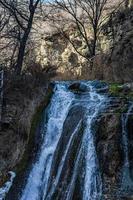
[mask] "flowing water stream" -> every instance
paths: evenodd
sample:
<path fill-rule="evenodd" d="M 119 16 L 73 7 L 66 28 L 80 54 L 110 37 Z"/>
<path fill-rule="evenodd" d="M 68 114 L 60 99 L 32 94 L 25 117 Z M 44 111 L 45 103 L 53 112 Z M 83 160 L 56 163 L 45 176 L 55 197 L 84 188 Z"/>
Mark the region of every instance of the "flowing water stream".
<path fill-rule="evenodd" d="M 40 152 L 32 166 L 28 176 L 27 181 L 22 191 L 20 196 L 20 200 L 54 200 L 58 199 L 65 200 L 77 199 L 90 200 L 100 200 L 102 195 L 102 184 L 96 152 L 94 142 L 95 137 L 94 126 L 93 128 L 96 118 L 103 106 L 106 98 L 102 95 L 98 94 L 92 86 L 90 81 L 89 83 L 84 83 L 85 91 L 80 93 L 74 93 L 68 89 L 69 84 L 65 83 L 57 83 L 55 87 L 55 91 L 48 109 L 47 114 L 47 122 L 45 131 L 43 132 L 44 136 L 42 144 L 40 148 Z"/>
<path fill-rule="evenodd" d="M 96 134 L 95 136 L 97 120 L 104 110 L 110 105 L 108 97 L 100 92 L 107 88 L 99 87 L 99 83 L 80 81 L 77 89 L 72 87 L 73 82 L 56 82 L 53 96 L 49 105 L 44 112 L 38 129 L 38 133 L 36 137 L 37 145 L 36 151 L 33 154 L 28 168 L 21 178 L 18 177 L 16 183 L 12 184 L 16 174 L 10 171 L 11 178 L 0 190 L 0 200 L 76 200 L 103 200 L 102 191 L 103 187 L 102 182 L 102 178 L 100 172 L 96 149 L 95 147 L 96 141 Z M 133 193 L 133 181 L 130 172 L 128 126 L 128 120 L 131 113 L 132 116 L 133 110 L 133 104 L 129 103 L 129 108 L 127 112 L 122 114 L 122 137 L 123 159 L 124 157 L 121 178 L 121 184 L 120 193 L 121 195 Z M 13 187 L 9 193 L 9 190 L 13 184 Z"/>
<path fill-rule="evenodd" d="M 124 161 L 122 170 L 122 174 L 121 189 L 124 193 L 126 193 L 130 194 L 130 192 L 133 193 L 133 181 L 131 177 L 130 170 L 129 152 L 129 147 L 128 130 L 128 122 L 129 116 L 133 114 L 133 104 L 131 103 L 130 103 L 127 113 L 123 113 L 122 116 L 122 138 L 124 154 Z"/>
<path fill-rule="evenodd" d="M 74 82 L 56 82 L 53 96 L 49 105 L 45 110 L 42 117 L 36 138 L 38 146 L 33 154 L 27 170 L 21 178 L 18 177 L 16 183 L 12 184 L 16 174 L 10 171 L 10 179 L 0 190 L 0 200 L 76 200 L 103 200 L 102 189 L 103 191 L 102 178 L 100 172 L 96 149 L 95 147 L 96 141 L 96 130 L 97 120 L 104 110 L 111 106 L 110 98 L 100 92 L 101 89 L 102 93 L 107 88 L 99 87 L 99 83 L 80 81 L 79 84 L 78 89 L 70 87 Z M 129 103 L 129 108 L 127 112 L 122 114 L 122 135 L 123 163 L 121 173 L 120 190 L 118 187 L 118 195 L 123 197 L 126 194 L 133 194 L 133 181 L 130 172 L 129 149 L 128 126 L 128 121 L 129 117 L 133 112 L 133 104 Z M 118 103 L 115 99 L 113 106 Z M 8 191 L 12 186 L 11 192 Z"/>
<path fill-rule="evenodd" d="M 13 183 L 13 181 L 16 175 L 15 173 L 10 171 L 9 174 L 10 176 L 10 180 L 6 182 L 2 188 L 0 188 L 0 200 L 1 200 L 5 199 L 6 195 L 9 191 Z"/>
<path fill-rule="evenodd" d="M 77 92 L 72 92 L 69 88 L 70 83 L 63 82 L 59 83 L 55 84 L 54 94 L 45 114 L 46 117 L 41 127 L 40 134 L 42 138 L 38 152 L 25 178 L 26 180 L 24 185 L 18 193 L 17 198 L 10 196 L 9 200 L 81 200 L 102 200 L 102 183 L 98 160 L 95 145 L 95 126 L 98 115 L 104 108 L 106 100 L 105 96 L 96 92 L 93 82 L 82 82 L 81 87 L 81 91 Z"/>

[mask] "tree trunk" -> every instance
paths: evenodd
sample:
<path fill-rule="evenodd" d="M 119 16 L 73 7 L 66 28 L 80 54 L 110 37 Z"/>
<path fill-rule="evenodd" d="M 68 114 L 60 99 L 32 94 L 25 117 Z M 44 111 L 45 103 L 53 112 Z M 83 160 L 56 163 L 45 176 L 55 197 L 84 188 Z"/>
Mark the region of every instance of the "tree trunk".
<path fill-rule="evenodd" d="M 96 52 L 97 38 L 97 28 L 93 27 L 93 32 L 94 30 L 93 35 L 93 39 L 92 52 L 91 58 L 92 58 L 90 62 L 90 69 L 92 70 L 93 69 L 95 54 L 96 56 Z"/>
<path fill-rule="evenodd" d="M 25 39 L 24 37 L 20 43 L 19 51 L 18 54 L 16 66 L 15 65 L 16 74 L 19 75 L 21 74 L 22 67 L 24 58 L 26 45 L 28 39 L 28 35 Z"/>
<path fill-rule="evenodd" d="M 93 58 L 96 54 L 96 50 L 97 38 L 97 32 L 94 28 L 94 38 L 92 50 L 92 56 Z"/>
<path fill-rule="evenodd" d="M 20 75 L 22 70 L 23 63 L 25 54 L 25 51 L 28 39 L 32 26 L 35 9 L 34 11 L 33 9 L 29 19 L 27 27 L 21 40 L 18 54 L 16 66 L 15 67 L 16 75 Z"/>

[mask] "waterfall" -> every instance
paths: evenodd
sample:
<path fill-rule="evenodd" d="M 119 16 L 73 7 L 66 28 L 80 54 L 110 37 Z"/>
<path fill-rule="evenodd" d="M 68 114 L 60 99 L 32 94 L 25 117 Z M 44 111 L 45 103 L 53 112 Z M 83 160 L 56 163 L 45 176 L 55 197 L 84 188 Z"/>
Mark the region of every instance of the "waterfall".
<path fill-rule="evenodd" d="M 132 115 L 133 109 L 133 104 L 131 104 L 128 109 L 127 113 L 123 113 L 122 116 L 122 138 L 123 144 L 124 158 L 124 162 L 122 171 L 122 175 L 121 188 L 124 192 L 128 192 L 129 194 L 129 191 L 133 191 L 133 180 L 131 178 L 130 171 L 129 154 L 128 136 L 128 129 L 127 125 L 128 121 L 130 115 Z"/>
<path fill-rule="evenodd" d="M 105 106 L 106 98 L 105 96 L 96 92 L 95 86 L 93 86 L 92 82 L 81 82 L 86 90 L 77 92 L 69 89 L 71 82 L 57 82 L 55 85 L 54 94 L 48 107 L 46 114 L 47 121 L 45 120 L 40 132 L 43 136 L 43 140 L 40 146 L 39 152 L 33 162 L 26 178 L 26 182 L 20 192 L 18 199 L 9 199 L 12 200 L 79 200 L 77 199 L 86 200 L 102 200 L 102 183 L 98 160 L 95 145 L 95 125 L 99 114 Z"/>
<path fill-rule="evenodd" d="M 38 197 L 40 196 L 41 185 L 44 185 L 43 192 L 44 190 L 44 197 L 46 193 L 48 181 L 50 174 L 51 165 L 55 149 L 56 149 L 60 136 L 61 136 L 63 124 L 68 111 L 73 98 L 73 96 L 70 92 L 66 91 L 63 85 L 61 85 L 61 87 L 57 86 L 57 89 L 52 99 L 48 115 L 48 121 L 46 133 L 43 144 L 41 148 L 40 156 L 39 157 L 33 165 L 33 167 L 31 171 L 25 188 L 22 195 L 21 200 L 28 200 L 30 199 L 35 200 L 42 199 Z M 42 176 L 43 177 L 45 178 L 43 180 Z"/>
<path fill-rule="evenodd" d="M 0 200 L 1 200 L 5 199 L 6 195 L 9 191 L 13 183 L 13 181 L 16 175 L 15 173 L 10 171 L 9 173 L 10 177 L 10 180 L 7 181 L 1 189 L 0 187 Z"/>
<path fill-rule="evenodd" d="M 92 128 L 92 123 L 99 111 L 99 108 L 102 106 L 103 102 L 103 97 L 99 95 L 94 92 L 91 92 L 91 99 L 95 102 L 97 102 L 97 103 L 94 110 L 92 115 L 90 117 L 88 112 L 87 114 L 87 126 L 85 132 L 85 138 L 84 145 L 87 144 L 86 147 L 86 155 L 85 159 L 86 161 L 85 174 L 84 191 L 83 196 L 83 200 L 87 200 L 96 199 L 100 200 L 101 199 L 102 183 L 101 177 L 99 173 L 98 164 L 95 148 L 93 135 Z M 96 100 L 96 96 L 97 97 L 99 101 Z"/>

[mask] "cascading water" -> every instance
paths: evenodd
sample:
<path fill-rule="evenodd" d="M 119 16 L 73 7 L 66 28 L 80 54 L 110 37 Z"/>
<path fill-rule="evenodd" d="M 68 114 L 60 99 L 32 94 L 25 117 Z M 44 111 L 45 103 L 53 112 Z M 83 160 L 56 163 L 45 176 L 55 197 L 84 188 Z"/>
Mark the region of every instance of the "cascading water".
<path fill-rule="evenodd" d="M 16 175 L 15 173 L 10 171 L 9 173 L 10 175 L 10 180 L 6 182 L 2 188 L 0 188 L 0 200 L 1 200 L 5 199 L 6 195 L 9 191 L 12 185 L 14 179 Z"/>
<path fill-rule="evenodd" d="M 123 113 L 122 116 L 122 138 L 123 144 L 124 158 L 124 162 L 122 170 L 122 175 L 121 188 L 124 193 L 128 193 L 133 192 L 133 181 L 131 177 L 130 170 L 129 154 L 129 150 L 128 133 L 128 129 L 127 125 L 130 114 L 131 116 L 133 112 L 133 104 L 131 103 L 127 112 L 128 113 Z"/>
<path fill-rule="evenodd" d="M 95 123 L 97 117 L 105 105 L 106 97 L 103 95 L 96 92 L 95 87 L 92 86 L 92 82 L 81 82 L 86 91 L 73 92 L 69 88 L 70 83 L 63 82 L 59 83 L 57 82 L 55 86 L 55 90 L 50 104 L 47 110 L 47 121 L 41 132 L 43 135 L 43 141 L 39 151 L 26 179 L 27 179 L 26 183 L 23 188 L 18 199 L 16 200 L 79 200 L 77 199 L 86 200 L 101 200 L 102 196 L 102 182 L 99 167 L 95 146 Z"/>
<path fill-rule="evenodd" d="M 40 154 L 33 166 L 26 184 L 25 188 L 21 197 L 21 200 L 27 200 L 31 199 L 34 200 L 38 200 L 42 198 L 41 195 L 41 188 L 43 185 L 43 196 L 45 196 L 47 189 L 48 181 L 49 179 L 51 166 L 55 150 L 57 146 L 59 139 L 61 136 L 64 121 L 67 114 L 69 110 L 70 105 L 73 99 L 73 95 L 70 92 L 66 91 L 64 85 L 60 85 L 62 86 L 60 88 L 57 84 L 57 90 L 53 96 L 48 115 L 48 120 L 46 134 L 44 138 L 44 142 L 42 145 Z"/>

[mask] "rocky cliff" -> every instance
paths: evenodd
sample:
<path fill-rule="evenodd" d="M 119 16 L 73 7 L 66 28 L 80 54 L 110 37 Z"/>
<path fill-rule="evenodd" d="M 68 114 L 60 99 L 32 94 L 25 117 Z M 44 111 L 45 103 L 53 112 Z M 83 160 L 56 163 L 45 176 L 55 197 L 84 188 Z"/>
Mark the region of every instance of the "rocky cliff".
<path fill-rule="evenodd" d="M 47 88 L 47 85 L 39 86 L 34 87 L 33 83 L 31 83 L 30 87 L 25 85 L 26 82 L 23 82 L 22 80 L 18 80 L 12 83 L 5 88 L 4 95 L 4 103 L 2 119 L 1 127 L 0 132 L 0 186 L 7 176 L 9 171 L 14 169 L 17 165 L 17 170 L 22 170 L 25 166 L 26 162 L 30 155 L 27 151 L 31 151 L 34 139 L 35 128 L 40 118 L 41 113 L 44 107 L 49 103 L 50 97 L 52 93 L 52 88 L 50 87 Z"/>
<path fill-rule="evenodd" d="M 99 42 L 97 54 L 94 60 L 94 65 L 92 69 L 91 68 L 89 62 L 84 58 L 77 53 L 73 47 L 66 38 L 63 37 L 61 33 L 55 32 L 49 36 L 45 37 L 45 36 L 41 38 L 39 48 L 36 49 L 37 58 L 37 62 L 40 62 L 43 67 L 51 65 L 55 65 L 58 69 L 57 71 L 64 74 L 66 79 L 77 78 L 82 79 L 99 79 L 108 81 L 113 82 L 132 82 L 133 72 L 132 60 L 133 48 L 132 49 L 133 43 L 133 30 L 132 32 L 133 24 L 133 12 L 132 5 L 128 6 L 130 7 L 125 8 L 121 7 L 118 11 L 114 12 L 103 26 L 103 29 L 101 33 L 99 38 Z M 69 36 L 78 50 L 80 52 L 84 55 L 88 54 L 86 44 L 82 40 L 77 30 L 75 29 L 69 31 Z"/>
<path fill-rule="evenodd" d="M 125 111 L 127 106 L 123 101 L 117 99 L 113 102 L 112 100 L 112 104 L 108 110 L 103 115 L 100 120 L 97 135 L 97 152 L 99 156 L 99 160 L 102 173 L 103 180 L 103 184 L 104 192 L 103 190 L 104 195 L 104 199 L 113 200 L 118 199 L 117 195 L 117 191 L 119 191 L 119 185 L 120 181 L 119 178 L 120 172 L 122 165 L 122 153 L 121 140 L 122 136 L 121 133 L 122 129 L 121 125 L 121 115 L 123 111 L 122 111 L 121 107 L 125 108 Z"/>
<path fill-rule="evenodd" d="M 110 85 L 110 92 L 111 96 L 107 104 L 107 108 L 105 112 L 104 111 L 100 117 L 99 115 L 96 137 L 96 142 L 97 152 L 99 159 L 100 166 L 102 174 L 103 182 L 103 186 L 104 200 L 111 200 L 132 199 L 132 177 L 132 166 L 133 161 L 132 152 L 133 151 L 132 144 L 133 141 L 132 136 L 132 130 L 133 132 L 132 126 L 133 122 L 132 103 L 132 90 L 128 90 L 127 87 L 120 86 L 116 84 L 112 84 L 114 85 Z M 127 161 L 125 157 L 125 156 L 127 156 Z"/>
<path fill-rule="evenodd" d="M 119 11 L 112 15 L 110 19 L 107 24 L 107 27 L 104 29 L 107 31 L 105 31 L 108 36 L 108 41 L 110 44 L 110 52 L 109 57 L 107 62 L 107 66 L 111 69 L 112 77 L 115 82 L 132 82 L 133 72 L 133 65 L 132 61 L 133 49 L 133 30 L 132 32 L 133 26 L 133 11 L 132 7 L 131 7 Z"/>

